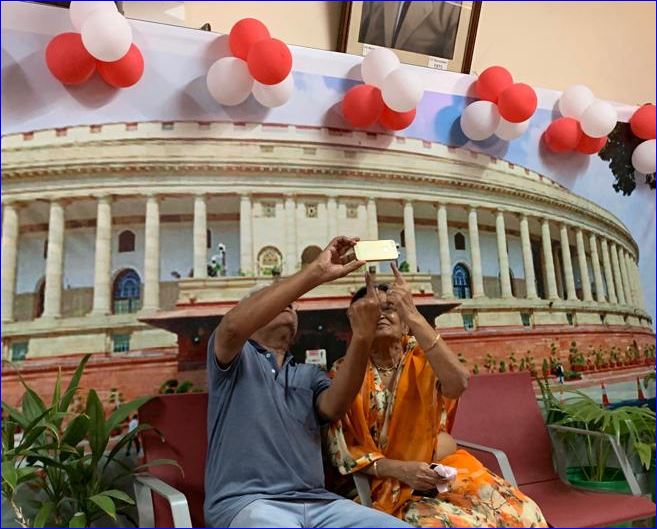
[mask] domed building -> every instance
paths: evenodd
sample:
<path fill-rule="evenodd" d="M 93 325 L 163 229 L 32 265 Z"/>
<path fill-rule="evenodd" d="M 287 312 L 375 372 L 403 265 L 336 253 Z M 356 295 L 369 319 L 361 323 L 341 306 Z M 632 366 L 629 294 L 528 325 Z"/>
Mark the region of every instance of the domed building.
<path fill-rule="evenodd" d="M 418 300 L 434 316 L 451 308 L 435 320 L 444 337 L 473 365 L 489 354 L 501 358 L 512 352 L 546 356 L 552 341 L 564 346 L 575 340 L 580 348 L 654 344 L 651 318 L 645 310 L 638 270 L 639 250 L 627 228 L 611 213 L 537 173 L 486 155 L 425 141 L 372 133 L 297 126 L 214 122 L 142 122 L 79 126 L 3 136 L 2 317 L 3 358 L 20 363 L 24 376 L 44 385 L 56 375 L 57 366 L 72 367 L 83 353 L 93 353 L 86 377 L 94 387 L 118 387 L 128 396 L 156 390 L 162 381 L 202 371 L 207 338 L 223 313 L 255 286 L 307 266 L 335 234 L 357 235 L 364 239 L 394 239 L 399 245 L 401 266 L 412 284 Z M 363 281 L 355 275 L 321 287 L 302 298 L 299 350 L 325 348 L 331 359 L 340 354 L 349 335 L 343 315 L 350 295 Z M 3 370 L 3 390 L 11 392 L 18 383 L 13 371 Z M 380 282 L 390 277 L 387 265 L 377 265 Z"/>

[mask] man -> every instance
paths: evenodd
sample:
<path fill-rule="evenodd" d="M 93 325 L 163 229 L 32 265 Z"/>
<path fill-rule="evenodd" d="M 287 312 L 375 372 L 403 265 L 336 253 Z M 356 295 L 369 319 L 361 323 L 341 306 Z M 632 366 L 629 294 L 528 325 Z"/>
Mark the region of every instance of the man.
<path fill-rule="evenodd" d="M 400 520 L 349 501 L 325 490 L 320 437 L 320 424 L 341 417 L 350 405 L 361 385 L 368 359 L 367 354 L 379 317 L 378 299 L 368 275 L 369 294 L 352 308 L 353 339 L 345 357 L 341 374 L 331 382 L 323 371 L 316 366 L 295 363 L 288 350 L 296 333 L 298 321 L 293 304 L 299 297 L 321 284 L 344 276 L 363 265 L 362 260 L 344 263 L 346 254 L 358 239 L 337 236 L 314 261 L 295 275 L 282 279 L 244 299 L 224 317 L 210 340 L 208 348 L 208 449 L 205 480 L 205 515 L 207 525 L 218 527 L 409 527 Z"/>
<path fill-rule="evenodd" d="M 363 2 L 363 8 L 359 36 L 359 42 L 449 59 L 453 59 L 455 44 L 461 9 L 461 2 L 399 1 L 386 2 L 377 1 L 373 2 Z"/>

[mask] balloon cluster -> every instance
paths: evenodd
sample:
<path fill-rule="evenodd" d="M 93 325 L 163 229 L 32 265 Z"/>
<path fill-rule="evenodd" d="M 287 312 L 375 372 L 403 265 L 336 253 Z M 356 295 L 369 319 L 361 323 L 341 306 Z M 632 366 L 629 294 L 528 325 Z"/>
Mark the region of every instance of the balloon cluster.
<path fill-rule="evenodd" d="M 630 126 L 634 135 L 641 139 L 645 140 L 636 147 L 632 154 L 631 161 L 634 168 L 637 172 L 644 174 L 652 174 L 656 172 L 656 108 L 654 104 L 647 104 L 640 107 L 635 112 L 630 119 Z"/>
<path fill-rule="evenodd" d="M 342 102 L 343 117 L 354 127 L 368 127 L 378 123 L 389 130 L 400 130 L 408 127 L 415 118 L 417 106 L 423 95 L 424 90 L 420 79 L 412 72 L 402 69 L 398 57 L 391 50 L 384 48 L 374 48 L 363 60 L 361 66 L 361 75 L 365 84 L 355 86 L 348 90 Z"/>
<path fill-rule="evenodd" d="M 219 59 L 209 69 L 206 79 L 208 89 L 213 98 L 219 103 L 226 106 L 238 105 L 246 100 L 251 93 L 260 104 L 271 108 L 283 105 L 290 99 L 294 88 L 294 82 L 292 74 L 292 55 L 287 45 L 278 39 L 272 38 L 266 26 L 261 22 L 252 18 L 246 18 L 237 22 L 230 31 L 228 42 L 232 56 Z"/>
<path fill-rule="evenodd" d="M 574 85 L 565 90 L 558 101 L 558 107 L 562 117 L 557 119 L 550 123 L 543 136 L 545 143 L 550 150 L 556 153 L 577 152 L 590 155 L 598 153 L 605 145 L 607 141 L 607 136 L 615 127 L 618 119 L 616 110 L 612 105 L 604 101 L 596 100 L 591 90 L 583 85 Z"/>
<path fill-rule="evenodd" d="M 48 43 L 46 50 L 46 63 L 52 75 L 65 85 L 79 85 L 89 80 L 96 70 L 106 83 L 116 88 L 125 88 L 136 84 L 143 75 L 144 59 L 139 49 L 132 41 L 132 29 L 126 18 L 119 13 L 114 2 L 104 1 L 72 1 L 69 10 L 71 21 L 76 31 L 59 34 Z"/>
<path fill-rule="evenodd" d="M 492 66 L 483 71 L 475 83 L 475 91 L 479 99 L 466 107 L 461 116 L 461 127 L 464 133 L 470 140 L 477 141 L 485 140 L 494 134 L 501 139 L 507 141 L 513 140 L 521 135 L 527 130 L 529 122 L 537 107 L 537 97 L 535 92 L 529 85 L 522 83 L 514 83 L 511 73 L 506 69 L 500 66 Z"/>

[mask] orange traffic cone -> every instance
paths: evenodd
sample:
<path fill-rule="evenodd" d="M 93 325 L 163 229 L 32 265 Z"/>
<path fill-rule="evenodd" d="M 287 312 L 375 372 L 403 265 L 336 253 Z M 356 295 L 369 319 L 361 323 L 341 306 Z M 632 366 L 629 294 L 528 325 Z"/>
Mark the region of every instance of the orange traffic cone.
<path fill-rule="evenodd" d="M 601 384 L 602 396 L 602 403 L 604 407 L 608 407 L 610 404 L 605 385 L 603 381 Z"/>
<path fill-rule="evenodd" d="M 645 396 L 642 389 L 640 379 L 637 377 L 636 381 L 637 385 L 637 396 L 638 400 L 642 401 L 646 400 Z"/>

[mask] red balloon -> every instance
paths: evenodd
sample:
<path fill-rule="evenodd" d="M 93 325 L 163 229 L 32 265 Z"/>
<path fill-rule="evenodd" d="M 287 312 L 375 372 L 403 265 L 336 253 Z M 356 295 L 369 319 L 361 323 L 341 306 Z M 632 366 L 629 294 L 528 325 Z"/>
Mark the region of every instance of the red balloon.
<path fill-rule="evenodd" d="M 416 108 L 406 112 L 398 112 L 389 108 L 384 104 L 383 110 L 379 119 L 379 123 L 384 127 L 391 130 L 401 130 L 407 128 L 414 121 L 416 114 Z"/>
<path fill-rule="evenodd" d="M 255 80 L 263 84 L 272 85 L 282 82 L 290 73 L 292 66 L 292 56 L 288 47 L 285 43 L 277 39 L 270 38 L 257 41 L 252 45 L 248 54 L 247 63 L 249 71 Z"/>
<path fill-rule="evenodd" d="M 500 66 L 493 66 L 484 70 L 479 76 L 475 84 L 475 91 L 480 99 L 486 100 L 497 103 L 500 94 L 507 88 L 513 84 L 512 75 L 508 70 Z"/>
<path fill-rule="evenodd" d="M 580 139 L 575 149 L 579 152 L 585 154 L 595 154 L 599 152 L 606 144 L 608 138 L 606 136 L 598 138 L 593 138 L 587 135 L 582 132 Z"/>
<path fill-rule="evenodd" d="M 117 61 L 111 62 L 98 61 L 97 66 L 100 76 L 111 86 L 118 88 L 124 88 L 129 87 L 137 83 L 143 75 L 144 67 L 144 59 L 138 47 L 133 43 L 125 56 Z"/>
<path fill-rule="evenodd" d="M 268 29 L 263 23 L 256 19 L 250 18 L 245 18 L 234 24 L 229 34 L 229 47 L 233 56 L 246 60 L 251 47 L 254 43 L 264 39 L 269 39 L 270 35 Z"/>
<path fill-rule="evenodd" d="M 342 104 L 342 108 L 345 119 L 354 127 L 367 127 L 372 125 L 377 122 L 383 110 L 384 105 L 380 90 L 372 85 L 362 84 L 353 87 L 346 92 Z"/>
<path fill-rule="evenodd" d="M 645 104 L 635 111 L 630 120 L 631 129 L 635 136 L 645 140 L 656 139 L 656 108 L 654 104 Z"/>
<path fill-rule="evenodd" d="M 89 79 L 94 73 L 96 66 L 96 61 L 94 57 L 87 52 L 82 42 L 81 34 L 69 32 L 58 35 L 51 39 L 47 46 L 45 53 L 46 64 L 52 75 L 65 85 L 78 85 L 83 83 Z"/>
<path fill-rule="evenodd" d="M 582 136 L 581 128 L 578 121 L 573 118 L 562 117 L 552 122 L 544 132 L 544 139 L 546 144 L 553 152 L 560 153 L 570 152 L 577 148 Z"/>
<path fill-rule="evenodd" d="M 518 123 L 528 120 L 534 113 L 537 106 L 537 97 L 535 92 L 529 85 L 522 83 L 516 83 L 508 87 L 500 94 L 497 102 L 500 115 L 509 122 Z"/>

